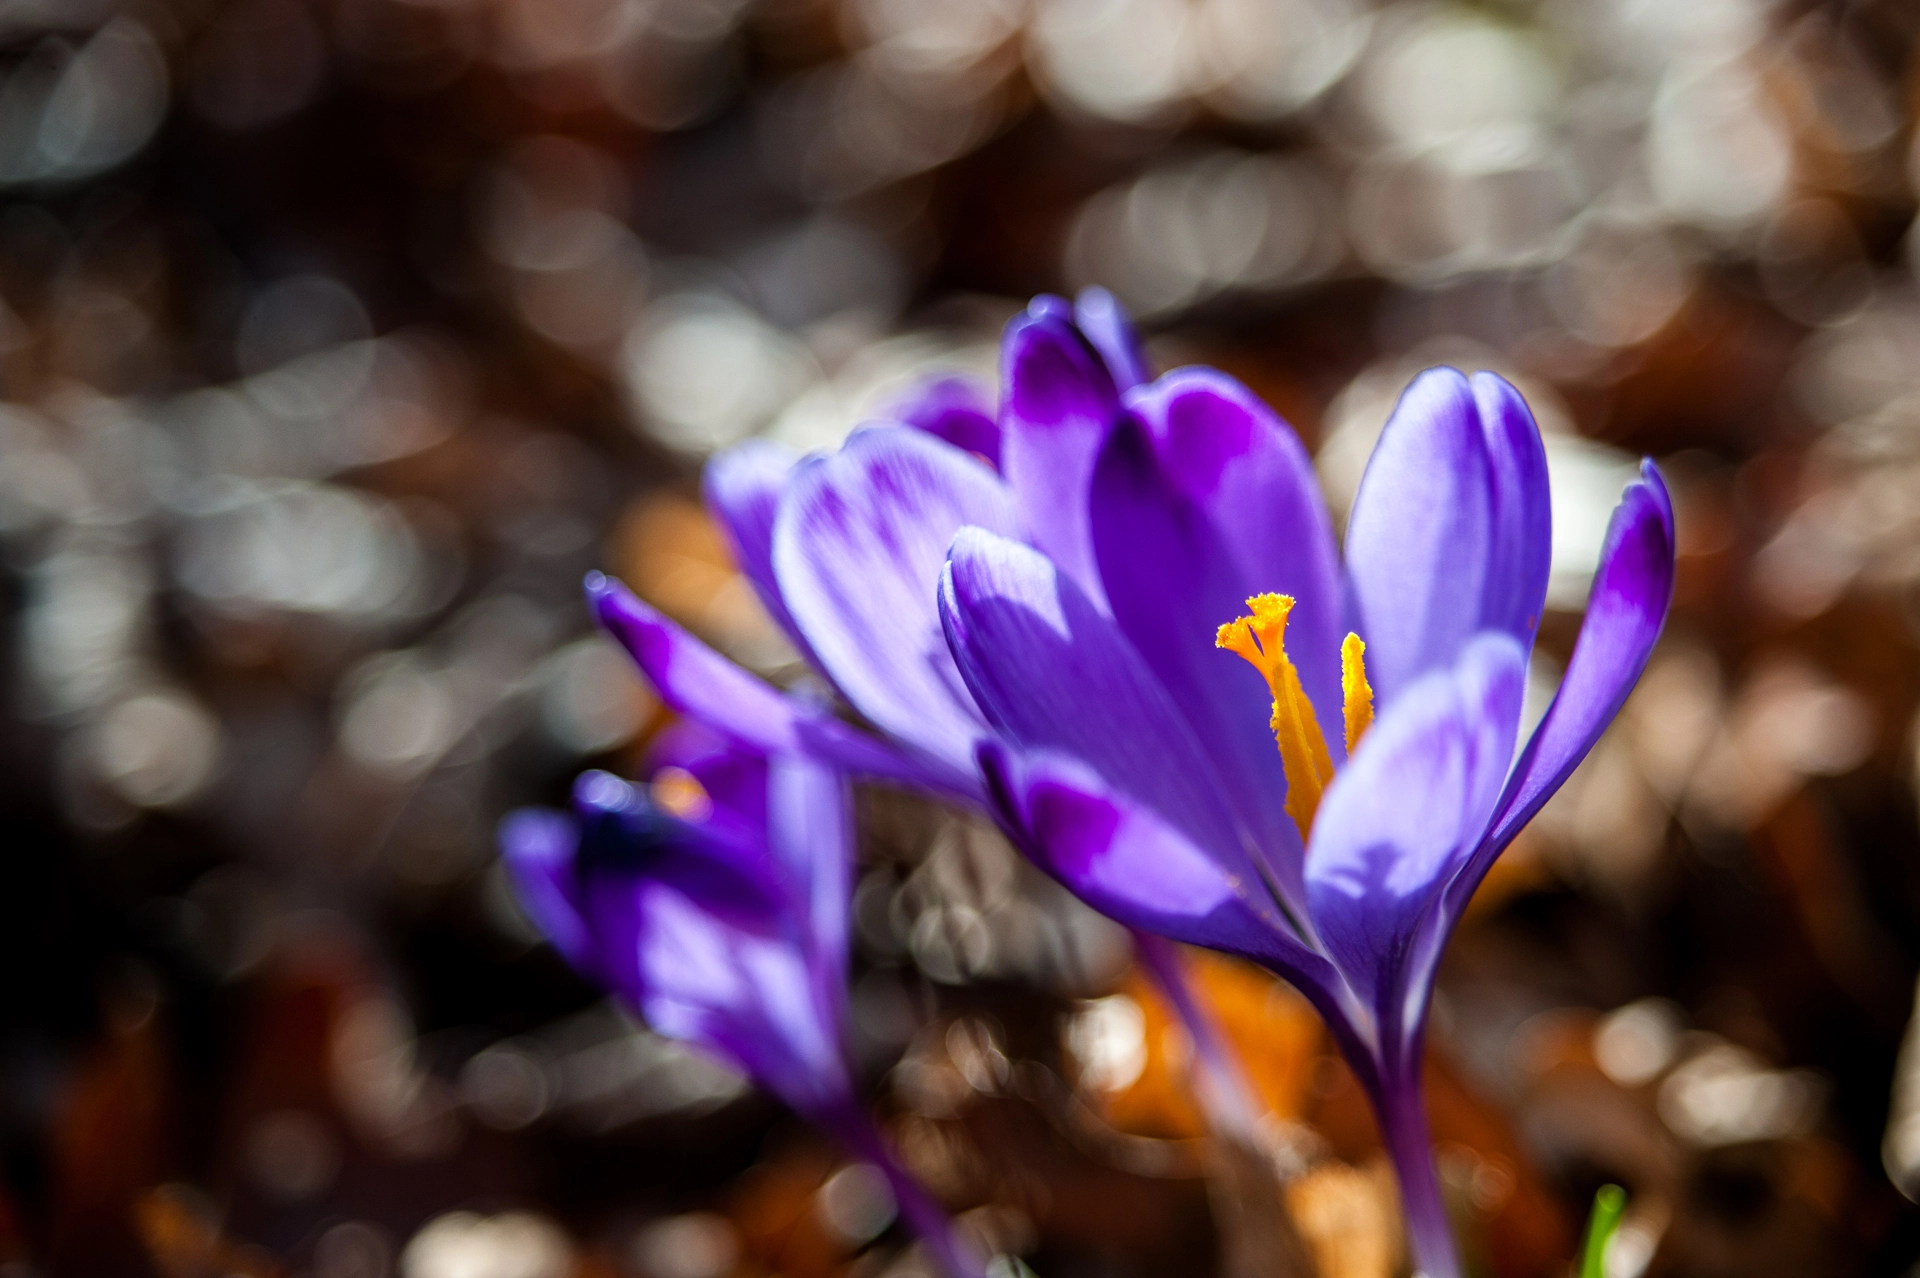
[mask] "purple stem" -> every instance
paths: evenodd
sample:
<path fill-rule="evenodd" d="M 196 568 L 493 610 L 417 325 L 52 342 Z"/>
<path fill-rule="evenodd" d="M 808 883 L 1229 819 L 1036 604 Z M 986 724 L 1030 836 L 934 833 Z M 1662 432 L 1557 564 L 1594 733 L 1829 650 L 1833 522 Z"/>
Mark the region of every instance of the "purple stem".
<path fill-rule="evenodd" d="M 1396 1067 L 1390 1066 L 1373 1096 L 1386 1148 L 1400 1183 L 1408 1237 L 1418 1273 L 1426 1278 L 1461 1278 L 1460 1263 L 1432 1155 L 1430 1134 L 1421 1085 L 1422 1064 L 1417 1049 Z"/>
<path fill-rule="evenodd" d="M 946 1212 L 900 1162 L 875 1124 L 858 1102 L 850 1102 L 821 1118 L 822 1125 L 832 1131 L 853 1155 L 875 1166 L 887 1181 L 902 1221 L 922 1242 L 938 1269 L 949 1278 L 985 1278 L 985 1264 L 955 1232 Z"/>
<path fill-rule="evenodd" d="M 1133 930 L 1133 940 L 1139 960 L 1165 996 L 1187 1032 L 1193 1046 L 1198 1096 L 1211 1123 L 1220 1134 L 1245 1141 L 1250 1137 L 1263 1110 L 1239 1060 L 1225 1040 L 1213 1015 L 1194 996 L 1192 987 L 1173 942 L 1143 931 Z"/>

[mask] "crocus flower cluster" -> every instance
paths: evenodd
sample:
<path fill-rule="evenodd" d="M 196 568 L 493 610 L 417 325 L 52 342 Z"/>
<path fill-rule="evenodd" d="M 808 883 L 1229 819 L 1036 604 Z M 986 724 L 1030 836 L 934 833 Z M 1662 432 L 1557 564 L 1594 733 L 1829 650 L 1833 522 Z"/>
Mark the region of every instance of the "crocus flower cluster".
<path fill-rule="evenodd" d="M 884 1174 L 900 1211 L 949 1278 L 978 1278 L 981 1268 L 956 1239 L 942 1212 L 894 1158 L 857 1097 L 847 1046 L 848 909 L 852 835 L 845 780 L 835 771 L 803 756 L 768 754 L 733 743 L 690 720 L 669 728 L 652 744 L 648 783 L 638 786 L 599 770 L 577 781 L 571 814 L 530 808 L 510 815 L 500 829 L 504 861 L 524 907 L 549 940 L 578 971 L 615 992 L 661 1034 L 694 1044 L 731 1063 Z"/>
<path fill-rule="evenodd" d="M 960 382 L 938 382 L 828 455 L 795 461 L 759 443 L 715 459 L 706 492 L 747 576 L 796 645 L 875 731 L 863 732 L 738 670 L 610 581 L 588 584 L 599 614 L 676 708 L 760 748 L 804 752 L 843 769 L 975 803 L 991 813 L 1022 849 L 1090 904 L 1136 929 L 1249 957 L 1287 978 L 1315 1003 L 1373 1102 L 1400 1177 L 1415 1257 L 1428 1278 L 1452 1278 L 1459 1268 L 1430 1157 L 1420 1086 L 1425 1021 L 1440 951 L 1491 862 L 1584 757 L 1638 678 L 1665 618 L 1673 579 L 1673 509 L 1650 463 L 1615 510 L 1578 641 L 1554 702 L 1516 753 L 1527 664 L 1545 601 L 1551 539 L 1546 461 L 1538 429 L 1519 393 L 1496 376 L 1435 368 L 1412 382 L 1385 427 L 1351 512 L 1342 556 L 1305 451 L 1293 432 L 1242 385 L 1215 370 L 1188 367 L 1149 382 L 1129 322 L 1104 292 L 1072 303 L 1044 296 L 1007 327 L 998 411 Z"/>

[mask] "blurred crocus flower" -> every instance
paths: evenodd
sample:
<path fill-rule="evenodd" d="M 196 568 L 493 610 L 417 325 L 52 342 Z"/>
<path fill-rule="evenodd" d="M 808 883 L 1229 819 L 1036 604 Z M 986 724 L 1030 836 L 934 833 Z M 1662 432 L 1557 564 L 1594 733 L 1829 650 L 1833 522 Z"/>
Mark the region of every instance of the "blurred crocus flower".
<path fill-rule="evenodd" d="M 1636 681 L 1663 623 L 1673 584 L 1673 512 L 1662 480 L 1649 463 L 1616 508 L 1578 642 L 1555 700 L 1516 756 L 1528 657 L 1544 606 L 1551 544 L 1544 445 L 1522 397 L 1499 377 L 1435 368 L 1413 381 L 1384 429 L 1351 513 L 1343 563 L 1306 453 L 1291 430 L 1239 383 L 1210 368 L 1180 369 L 1148 383 L 1127 321 L 1102 293 L 1072 306 L 1044 297 L 1008 327 L 992 446 L 956 447 L 952 390 L 854 434 L 838 453 L 793 465 L 756 445 L 716 460 L 707 491 L 748 575 L 800 648 L 882 735 L 865 735 L 735 669 L 614 585 L 592 584 L 599 613 L 673 702 L 741 739 L 807 749 L 850 768 L 981 801 L 1032 857 L 1096 908 L 1142 931 L 1250 957 L 1291 980 L 1316 1004 L 1373 1101 L 1400 1177 L 1416 1259 L 1429 1278 L 1460 1272 L 1431 1160 L 1420 1083 L 1426 1015 L 1440 951 L 1491 862 L 1584 757 Z"/>
<path fill-rule="evenodd" d="M 603 771 L 586 772 L 575 785 L 572 813 L 529 808 L 509 815 L 500 830 L 503 857 L 522 904 L 553 945 L 585 976 L 609 988 L 663 1035 L 694 1044 L 728 1061 L 884 1174 L 903 1218 L 952 1278 L 977 1278 L 981 1271 L 932 1199 L 899 1165 L 858 1098 L 848 1054 L 848 911 L 852 832 L 845 782 L 834 770 L 802 756 L 768 754 L 727 742 L 699 724 L 681 723 L 665 731 L 652 748 L 648 783 L 637 786 Z"/>

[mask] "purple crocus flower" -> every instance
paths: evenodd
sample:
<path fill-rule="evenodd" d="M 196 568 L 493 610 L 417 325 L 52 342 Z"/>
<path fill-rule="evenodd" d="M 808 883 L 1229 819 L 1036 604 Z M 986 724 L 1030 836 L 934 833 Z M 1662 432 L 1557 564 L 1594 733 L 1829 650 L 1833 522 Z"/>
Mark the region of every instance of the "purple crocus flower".
<path fill-rule="evenodd" d="M 1526 664 L 1545 601 L 1551 529 L 1544 446 L 1522 397 L 1498 376 L 1432 369 L 1412 382 L 1385 427 L 1356 499 L 1341 556 L 1306 453 L 1290 429 L 1239 383 L 1212 369 L 1184 368 L 1147 383 L 1130 325 L 1104 293 L 1072 305 L 1042 297 L 1006 331 L 996 438 L 982 436 L 983 410 L 963 420 L 970 444 L 956 448 L 955 393 L 855 433 L 837 453 L 797 463 L 756 445 L 715 460 L 707 495 L 769 610 L 880 736 L 863 733 L 744 674 L 608 582 L 589 584 L 601 616 L 675 705 L 746 741 L 809 751 L 849 769 L 984 803 L 1026 852 L 1093 906 L 1136 929 L 1253 958 L 1291 981 L 1316 1004 L 1372 1099 L 1402 1183 L 1411 1242 L 1428 1278 L 1453 1278 L 1459 1269 L 1429 1153 L 1420 1082 L 1426 1016 L 1440 951 L 1491 862 L 1584 757 L 1638 678 L 1666 616 L 1673 575 L 1673 509 L 1651 463 L 1615 510 L 1579 638 L 1555 701 L 1516 756 Z"/>
<path fill-rule="evenodd" d="M 716 457 L 706 472 L 706 496 L 745 575 L 798 650 L 884 733 L 881 739 L 850 729 L 817 704 L 783 696 L 720 657 L 610 581 L 590 575 L 587 592 L 602 622 L 625 644 L 673 708 L 767 750 L 808 750 L 851 772 L 993 812 L 972 748 L 986 730 L 946 655 L 930 595 L 953 531 L 967 522 L 964 504 L 942 511 L 943 465 L 964 454 L 994 473 L 1005 467 L 1043 479 L 1052 467 L 1042 440 L 1026 440 L 1002 458 L 1003 418 L 1009 413 L 1044 433 L 1050 411 L 1044 401 L 1008 405 L 997 415 L 983 388 L 961 375 L 928 378 L 894 403 L 874 466 L 884 476 L 896 446 L 906 448 L 904 482 L 912 485 L 924 474 L 931 509 L 881 501 L 868 513 L 891 526 L 876 530 L 914 569 L 900 573 L 900 558 L 869 573 L 856 554 L 825 590 L 861 590 L 866 582 L 893 594 L 898 624 L 872 636 L 824 617 L 804 626 L 789 612 L 773 559 L 776 523 L 790 482 L 822 459 L 797 467 L 794 453 L 769 441 L 750 441 Z M 1009 332 L 1007 385 L 1045 381 L 1050 363 L 1085 359 L 1088 340 L 1098 347 L 1092 358 L 1120 385 L 1136 385 L 1146 377 L 1133 325 L 1109 293 L 1094 288 L 1072 306 L 1057 298 L 1038 298 L 1031 315 L 1045 318 L 1043 340 L 1017 349 Z M 1177 956 L 1161 937 L 1134 929 L 1135 950 L 1185 1022 L 1196 1049 L 1203 1105 L 1225 1135 L 1244 1140 L 1258 1117 L 1250 1086 L 1209 1018 L 1185 986 Z M 900 648 L 876 678 L 863 675 L 856 652 L 870 639 Z M 837 481 L 820 475 L 816 497 L 832 502 Z M 1092 425 L 1064 419 L 1050 427 L 1085 434 Z M 814 627 L 829 650 L 825 659 L 814 649 Z M 849 457 L 844 464 L 863 474 L 868 461 Z M 810 565 L 788 570 L 817 579 Z M 905 675 L 909 688 L 892 687 Z"/>
<path fill-rule="evenodd" d="M 834 770 L 802 755 L 767 755 L 728 741 L 701 725 L 683 721 L 664 732 L 651 750 L 648 784 L 634 785 L 603 771 L 587 772 L 576 783 L 571 814 L 530 808 L 509 815 L 499 831 L 504 859 L 523 906 L 551 942 L 580 973 L 610 988 L 661 1034 L 693 1044 L 727 1060 L 884 1173 L 905 1220 L 952 1278 L 978 1278 L 982 1269 L 954 1237 L 944 1214 L 894 1157 L 858 1099 L 847 1047 L 848 910 L 852 831 L 845 782 Z"/>

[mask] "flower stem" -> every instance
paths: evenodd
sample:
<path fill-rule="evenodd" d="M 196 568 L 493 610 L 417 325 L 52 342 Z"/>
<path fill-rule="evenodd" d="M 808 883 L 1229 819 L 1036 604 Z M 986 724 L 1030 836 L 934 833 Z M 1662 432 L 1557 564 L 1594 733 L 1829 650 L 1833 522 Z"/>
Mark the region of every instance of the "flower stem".
<path fill-rule="evenodd" d="M 920 1240 L 937 1268 L 948 1278 L 985 1278 L 985 1264 L 956 1232 L 945 1211 L 899 1160 L 872 1119 L 855 1103 L 834 1114 L 829 1126 L 851 1153 L 880 1170 L 892 1193 L 901 1220 Z"/>
<path fill-rule="evenodd" d="M 1432 1155 L 1430 1134 L 1421 1087 L 1421 1067 L 1417 1056 L 1405 1067 L 1384 1080 L 1376 1099 L 1383 1138 L 1400 1184 L 1408 1238 L 1418 1274 L 1428 1278 L 1461 1278 L 1460 1263 Z"/>
<path fill-rule="evenodd" d="M 1221 1273 L 1227 1278 L 1273 1278 L 1314 1273 L 1312 1256 L 1283 1200 L 1283 1179 L 1274 1146 L 1262 1135 L 1259 1123 L 1265 1112 L 1247 1072 L 1210 1010 L 1198 999 L 1176 946 L 1163 938 L 1136 931 L 1136 955 L 1173 1008 L 1193 1044 L 1193 1082 L 1195 1094 L 1216 1141 L 1209 1179 L 1222 1244 Z"/>
<path fill-rule="evenodd" d="M 1173 1008 L 1193 1046 L 1197 1095 L 1214 1131 L 1228 1138 L 1250 1143 L 1263 1110 L 1241 1064 L 1225 1040 L 1213 1015 L 1197 1001 L 1175 946 L 1164 938 L 1136 930 L 1133 937 L 1137 957 Z"/>

